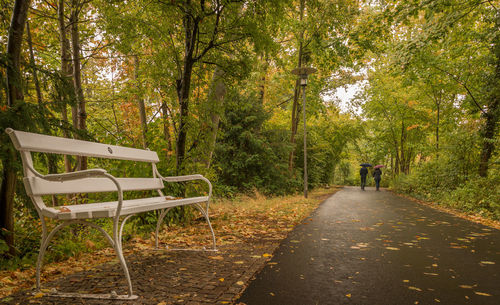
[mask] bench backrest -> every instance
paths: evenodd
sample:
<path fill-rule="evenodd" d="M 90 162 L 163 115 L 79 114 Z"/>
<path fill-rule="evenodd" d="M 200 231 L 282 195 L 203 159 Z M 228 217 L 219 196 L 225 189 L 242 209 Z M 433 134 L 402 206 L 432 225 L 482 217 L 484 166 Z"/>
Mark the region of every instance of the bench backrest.
<path fill-rule="evenodd" d="M 152 163 L 153 173 L 150 178 L 118 178 L 123 191 L 146 190 L 159 190 L 164 187 L 163 182 L 160 178 L 157 178 L 154 172 L 155 164 L 160 161 L 156 152 L 147 150 L 110 145 L 92 142 L 19 131 L 8 128 L 6 131 L 9 135 L 14 144 L 15 148 L 21 153 L 24 170 L 24 183 L 28 195 L 38 197 L 44 195 L 101 192 L 111 192 L 116 191 L 116 186 L 110 179 L 104 178 L 88 178 L 70 181 L 61 182 L 57 181 L 48 181 L 36 176 L 29 168 L 33 168 L 33 164 L 31 152 L 38 152 L 91 157 L 146 162 Z M 38 205 L 42 204 L 41 200 L 36 200 Z"/>

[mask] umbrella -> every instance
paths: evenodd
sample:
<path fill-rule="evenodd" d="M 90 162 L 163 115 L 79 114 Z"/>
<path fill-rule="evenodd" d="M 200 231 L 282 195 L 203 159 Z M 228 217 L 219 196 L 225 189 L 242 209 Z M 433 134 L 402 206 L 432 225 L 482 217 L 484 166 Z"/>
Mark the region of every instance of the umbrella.
<path fill-rule="evenodd" d="M 371 167 L 372 165 L 368 163 L 363 163 L 361 164 L 360 165 L 360 166 L 367 167 Z"/>
<path fill-rule="evenodd" d="M 373 167 L 375 169 L 385 167 L 385 165 L 377 165 Z"/>

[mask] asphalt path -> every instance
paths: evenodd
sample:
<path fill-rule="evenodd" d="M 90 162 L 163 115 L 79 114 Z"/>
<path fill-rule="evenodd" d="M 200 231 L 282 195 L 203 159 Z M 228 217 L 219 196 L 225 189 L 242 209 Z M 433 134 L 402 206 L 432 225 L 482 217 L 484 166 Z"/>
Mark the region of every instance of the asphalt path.
<path fill-rule="evenodd" d="M 435 304 L 500 304 L 500 230 L 468 221 L 414 202 L 383 190 L 377 193 L 372 187 L 363 191 L 354 187 L 346 187 L 322 203 L 317 210 L 300 225 L 295 228 L 275 252 L 272 259 L 250 284 L 238 301 L 249 305 L 280 304 L 368 304 L 372 305 Z"/>

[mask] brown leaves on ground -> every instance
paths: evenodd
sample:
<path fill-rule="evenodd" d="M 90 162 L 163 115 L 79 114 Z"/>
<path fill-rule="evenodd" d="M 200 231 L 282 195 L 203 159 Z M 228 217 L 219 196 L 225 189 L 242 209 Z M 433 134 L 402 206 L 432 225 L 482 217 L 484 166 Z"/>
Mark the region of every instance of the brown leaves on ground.
<path fill-rule="evenodd" d="M 393 192 L 396 195 L 410 200 L 418 203 L 424 205 L 428 206 L 432 208 L 467 220 L 488 226 L 498 229 L 500 229 L 500 221 L 497 221 L 490 219 L 485 218 L 477 215 L 473 215 L 462 212 L 447 206 L 440 205 L 436 203 L 423 201 L 401 193 Z"/>
<path fill-rule="evenodd" d="M 209 210 L 211 222 L 216 235 L 217 245 L 237 244 L 243 242 L 278 242 L 286 237 L 289 232 L 315 209 L 321 201 L 337 191 L 337 188 L 311 191 L 309 199 L 303 199 L 302 195 L 267 198 L 257 193 L 253 197 L 245 196 L 233 200 L 217 199 L 212 202 Z M 164 226 L 159 235 L 160 247 L 167 245 L 173 248 L 200 248 L 205 246 L 208 250 L 211 246 L 211 235 L 204 218 L 200 217 L 187 226 L 172 225 Z M 87 270 L 93 267 L 116 259 L 116 254 L 112 248 L 107 248 L 91 253 L 82 253 L 77 260 L 72 257 L 65 261 L 44 265 L 42 271 L 42 284 L 73 273 Z M 34 287 L 35 281 L 35 266 L 25 270 L 7 271 L 0 271 L 0 299 L 19 290 Z M 149 255 L 147 250 L 154 250 L 154 232 L 148 237 L 136 236 L 129 241 L 124 243 L 124 255 L 140 252 L 144 255 Z M 88 248 L 95 248 L 94 243 L 90 240 L 85 242 Z M 264 254 L 263 257 L 271 257 L 273 254 Z M 221 259 L 216 254 L 212 259 Z M 244 285 L 243 281 L 237 285 Z M 235 265 L 241 262 L 236 260 Z"/>

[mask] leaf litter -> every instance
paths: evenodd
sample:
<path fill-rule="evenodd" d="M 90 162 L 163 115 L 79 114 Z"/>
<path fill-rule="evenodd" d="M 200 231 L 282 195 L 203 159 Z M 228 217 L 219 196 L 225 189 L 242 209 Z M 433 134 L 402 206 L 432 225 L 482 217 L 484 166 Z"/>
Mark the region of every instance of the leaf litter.
<path fill-rule="evenodd" d="M 252 196 L 242 196 L 235 199 L 214 199 L 210 207 L 211 220 L 217 240 L 217 245 L 231 245 L 254 240 L 262 240 L 268 242 L 281 242 L 295 226 L 305 220 L 311 221 L 306 218 L 321 202 L 340 189 L 335 188 L 314 190 L 309 198 L 305 199 L 301 196 L 286 196 L 269 198 L 257 193 Z M 41 278 L 42 282 L 51 281 L 74 273 L 75 269 L 86 271 L 98 265 L 105 263 L 116 263 L 116 254 L 112 248 L 102 248 L 89 253 L 80 253 L 77 258 L 71 257 L 64 261 L 48 263 L 44 265 Z M 164 225 L 159 235 L 159 239 L 168 243 L 169 247 L 176 248 L 199 246 L 211 246 L 210 241 L 207 241 L 208 229 L 205 222 L 196 220 L 186 226 L 178 225 Z M 0 299 L 19 290 L 31 288 L 35 283 L 35 267 L 31 266 L 23 270 L 6 270 L 0 271 Z M 154 250 L 154 232 L 147 236 L 136 235 L 124 244 L 124 254 L 140 253 L 146 256 L 151 254 Z M 265 253 L 261 255 L 251 255 L 252 259 L 261 258 L 270 259 L 273 254 Z M 92 249 L 95 245 L 92 241 L 86 241 L 87 246 Z M 210 258 L 217 261 L 225 258 L 218 255 Z M 236 264 L 245 263 L 239 259 L 232 262 Z M 238 281 L 236 285 L 243 286 L 244 282 Z M 175 260 L 168 263 L 176 264 Z"/>

